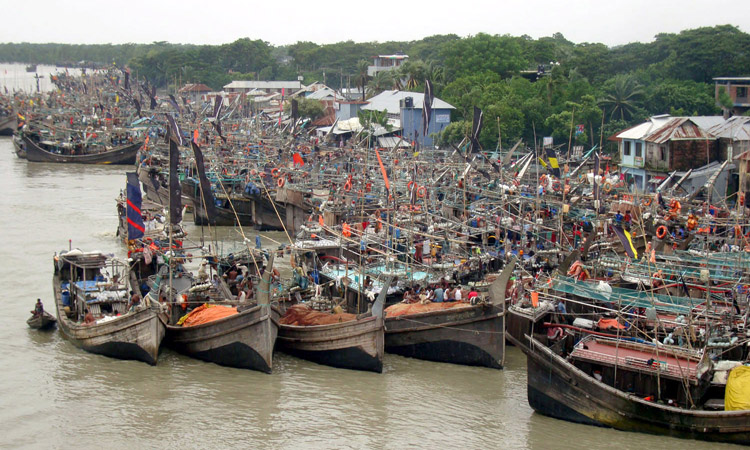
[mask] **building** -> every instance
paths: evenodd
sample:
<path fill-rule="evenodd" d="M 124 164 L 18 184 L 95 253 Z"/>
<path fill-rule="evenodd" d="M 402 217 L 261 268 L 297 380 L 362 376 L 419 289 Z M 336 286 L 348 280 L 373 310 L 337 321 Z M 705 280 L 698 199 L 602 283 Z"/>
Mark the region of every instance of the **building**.
<path fill-rule="evenodd" d="M 717 137 L 706 130 L 724 123 L 724 118 L 720 116 L 684 117 L 673 117 L 669 115 L 652 116 L 648 121 L 616 134 L 614 140 L 619 141 L 621 173 L 626 174 L 626 180 L 632 188 L 644 192 L 649 192 L 671 172 L 694 169 L 722 160 Z"/>
<path fill-rule="evenodd" d="M 442 132 L 451 123 L 451 110 L 456 108 L 439 98 L 434 98 L 428 127 L 427 136 L 423 136 L 423 124 L 422 111 L 424 100 L 424 94 L 412 92 L 393 90 L 389 90 L 381 93 L 369 99 L 368 104 L 362 107 L 361 110 L 387 111 L 389 119 L 397 119 L 403 138 L 409 142 L 415 142 L 424 147 L 434 146 L 432 134 Z"/>
<path fill-rule="evenodd" d="M 235 80 L 223 87 L 224 91 L 229 92 L 248 92 L 254 90 L 259 90 L 269 94 L 285 91 L 285 94 L 289 95 L 303 88 L 301 81 L 263 81 Z"/>
<path fill-rule="evenodd" d="M 379 72 L 383 71 L 396 69 L 409 59 L 408 55 L 398 51 L 396 54 L 388 55 L 379 55 L 374 58 L 374 64 L 368 67 L 367 72 L 368 76 L 373 77 Z"/>
<path fill-rule="evenodd" d="M 726 91 L 731 99 L 733 104 L 732 110 L 730 111 L 731 115 L 741 115 L 750 110 L 750 77 L 718 77 L 713 79 L 715 83 L 715 98 L 718 106 L 719 104 L 719 96 L 722 91 Z"/>
<path fill-rule="evenodd" d="M 192 102 L 199 102 L 205 100 L 205 96 L 212 92 L 212 89 L 204 84 L 192 84 L 187 84 L 178 90 L 178 95 L 187 99 Z"/>
<path fill-rule="evenodd" d="M 731 161 L 736 158 L 739 154 L 750 151 L 750 117 L 744 116 L 734 116 L 706 130 L 719 140 L 719 151 L 721 158 Z"/>
<path fill-rule="evenodd" d="M 340 100 L 334 103 L 334 107 L 336 111 L 336 118 L 340 120 L 348 120 L 354 117 L 358 117 L 358 113 L 362 107 L 369 103 L 366 101 L 344 101 Z"/>

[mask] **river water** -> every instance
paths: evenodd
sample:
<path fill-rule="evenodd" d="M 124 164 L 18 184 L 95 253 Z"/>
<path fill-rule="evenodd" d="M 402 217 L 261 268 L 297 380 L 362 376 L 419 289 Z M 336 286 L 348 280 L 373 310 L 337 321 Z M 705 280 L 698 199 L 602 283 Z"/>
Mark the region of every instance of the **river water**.
<path fill-rule="evenodd" d="M 115 235 L 117 222 L 114 200 L 125 184 L 125 167 L 72 166 L 32 163 L 16 158 L 10 138 L 0 136 L 0 251 L 3 310 L 0 314 L 0 341 L 5 345 L 0 355 L 0 447 L 5 448 L 307 448 L 393 448 L 626 449 L 639 448 L 680 449 L 732 448 L 728 446 L 571 424 L 535 414 L 526 402 L 526 367 L 524 354 L 509 347 L 504 371 L 420 361 L 386 354 L 383 374 L 363 373 L 320 366 L 282 354 L 275 355 L 273 375 L 234 369 L 194 360 L 164 349 L 156 367 L 86 353 L 62 338 L 58 331 L 39 332 L 28 329 L 24 322 L 38 297 L 52 310 L 52 255 L 72 243 L 73 247 L 123 254 L 124 248 Z M 238 231 L 224 227 L 218 236 L 228 241 L 239 242 Z M 278 232 L 264 237 L 264 246 L 274 247 L 284 236 Z M 190 238 L 199 239 L 201 231 L 189 225 Z"/>

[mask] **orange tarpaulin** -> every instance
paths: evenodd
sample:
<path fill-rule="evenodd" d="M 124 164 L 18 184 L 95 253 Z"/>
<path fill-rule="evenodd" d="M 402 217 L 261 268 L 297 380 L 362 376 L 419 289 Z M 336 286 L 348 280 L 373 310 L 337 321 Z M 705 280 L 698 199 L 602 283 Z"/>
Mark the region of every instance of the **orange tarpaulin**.
<path fill-rule="evenodd" d="M 385 311 L 387 317 L 393 317 L 430 312 L 454 308 L 472 306 L 468 303 L 460 302 L 439 302 L 435 303 L 429 303 L 425 304 L 415 303 L 411 304 L 403 303 L 399 303 L 386 308 Z"/>
<path fill-rule="evenodd" d="M 597 325 L 600 330 L 606 330 L 612 328 L 617 329 L 617 328 L 621 329 L 625 329 L 626 327 L 618 322 L 616 319 L 605 319 L 603 318 L 599 320 Z"/>
<path fill-rule="evenodd" d="M 339 314 L 335 314 L 313 310 L 310 306 L 300 304 L 289 307 L 284 315 L 280 320 L 280 323 L 286 325 L 306 326 L 313 325 L 325 325 L 352 321 L 356 319 L 356 315 L 347 313 Z"/>
<path fill-rule="evenodd" d="M 228 306 L 203 304 L 187 314 L 181 322 L 183 327 L 195 326 L 221 319 L 238 313 L 237 308 Z"/>

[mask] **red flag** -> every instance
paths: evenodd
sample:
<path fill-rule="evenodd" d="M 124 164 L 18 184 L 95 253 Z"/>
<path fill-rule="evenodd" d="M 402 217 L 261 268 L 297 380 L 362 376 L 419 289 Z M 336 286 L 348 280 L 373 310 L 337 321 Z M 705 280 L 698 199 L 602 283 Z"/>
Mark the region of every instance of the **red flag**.
<path fill-rule="evenodd" d="M 293 156 L 293 161 L 295 165 L 303 166 L 304 165 L 304 161 L 299 153 L 294 153 Z"/>
<path fill-rule="evenodd" d="M 376 154 L 379 165 L 384 179 L 385 185 L 387 190 L 390 191 L 389 181 L 387 175 L 387 173 L 384 166 L 381 158 L 377 149 L 375 149 Z"/>

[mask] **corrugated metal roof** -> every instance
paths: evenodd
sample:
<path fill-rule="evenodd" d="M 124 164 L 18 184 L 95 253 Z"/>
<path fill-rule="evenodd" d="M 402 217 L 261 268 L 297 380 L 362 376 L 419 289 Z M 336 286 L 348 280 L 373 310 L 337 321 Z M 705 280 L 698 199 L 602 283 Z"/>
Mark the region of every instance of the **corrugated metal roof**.
<path fill-rule="evenodd" d="M 714 138 L 714 136 L 704 130 L 689 118 L 674 118 L 664 125 L 655 130 L 643 138 L 644 141 L 660 144 L 673 140 L 708 139 Z"/>
<path fill-rule="evenodd" d="M 378 137 L 377 142 L 379 147 L 388 148 L 394 148 L 397 146 L 400 148 L 410 148 L 411 144 L 407 141 L 395 136 L 390 136 L 386 137 Z"/>
<path fill-rule="evenodd" d="M 710 128 L 721 124 L 725 121 L 722 116 L 705 116 L 673 117 L 668 114 L 650 117 L 648 121 L 625 130 L 615 136 L 618 139 L 623 139 L 642 140 L 652 142 L 661 143 L 671 139 L 703 139 L 714 136 L 707 131 Z M 686 125 L 688 127 L 677 131 L 677 128 L 681 128 L 686 121 L 696 128 L 691 130 L 691 125 Z M 663 141 L 659 140 L 666 135 L 670 136 Z"/>
<path fill-rule="evenodd" d="M 236 80 L 224 86 L 224 89 L 283 89 L 281 88 L 290 89 L 301 89 L 303 84 L 299 81 L 263 81 L 241 80 Z"/>
<path fill-rule="evenodd" d="M 317 100 L 326 99 L 330 97 L 336 98 L 336 92 L 331 89 L 326 87 L 310 93 L 305 98 Z"/>
<path fill-rule="evenodd" d="M 207 86 L 204 84 L 185 84 L 179 91 L 180 93 L 189 92 L 211 92 L 211 88 Z"/>
<path fill-rule="evenodd" d="M 688 118 L 700 127 L 706 130 L 714 126 L 724 123 L 725 119 L 721 116 L 688 116 Z"/>
<path fill-rule="evenodd" d="M 740 116 L 734 116 L 719 124 L 713 126 L 708 129 L 708 132 L 719 138 L 726 138 L 735 141 L 750 141 L 750 117 Z"/>
<path fill-rule="evenodd" d="M 413 104 L 415 109 L 422 109 L 424 101 L 424 94 L 405 91 L 389 90 L 381 93 L 369 99 L 369 104 L 361 108 L 364 110 L 372 110 L 379 111 L 388 110 L 389 113 L 398 113 L 400 110 L 400 100 L 409 97 L 413 97 Z M 438 109 L 455 109 L 453 106 L 442 100 L 435 98 L 432 106 L 433 110 Z"/>
<path fill-rule="evenodd" d="M 640 140 L 668 122 L 673 118 L 668 115 L 663 115 L 661 116 L 652 116 L 648 121 L 630 128 L 616 135 L 616 138 L 621 139 L 627 139 Z"/>

